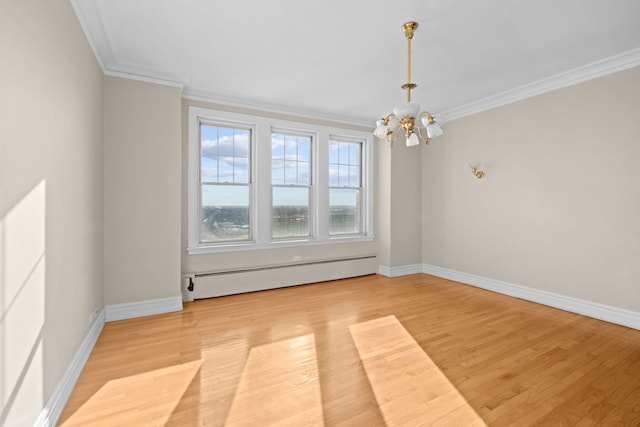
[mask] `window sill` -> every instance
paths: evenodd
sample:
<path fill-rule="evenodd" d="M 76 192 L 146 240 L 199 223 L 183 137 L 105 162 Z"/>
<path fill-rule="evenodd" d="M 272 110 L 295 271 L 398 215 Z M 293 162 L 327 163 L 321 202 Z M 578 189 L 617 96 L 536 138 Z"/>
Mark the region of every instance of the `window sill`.
<path fill-rule="evenodd" d="M 338 236 L 327 239 L 320 240 L 314 239 L 275 241 L 263 243 L 245 242 L 234 244 L 229 244 L 213 246 L 198 246 L 186 248 L 188 255 L 193 255 L 219 253 L 226 253 L 246 251 L 276 249 L 294 247 L 316 246 L 349 243 L 371 242 L 376 238 L 373 236 Z"/>

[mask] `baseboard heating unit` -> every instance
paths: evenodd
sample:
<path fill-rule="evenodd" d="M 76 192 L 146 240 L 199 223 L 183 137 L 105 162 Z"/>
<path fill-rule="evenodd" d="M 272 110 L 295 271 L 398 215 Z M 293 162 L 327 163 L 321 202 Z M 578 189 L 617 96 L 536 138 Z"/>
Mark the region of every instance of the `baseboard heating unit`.
<path fill-rule="evenodd" d="M 304 261 L 277 265 L 260 266 L 240 269 L 233 269 L 192 274 L 194 298 L 200 299 L 298 285 L 367 275 L 376 273 L 378 268 L 376 254 L 363 256 Z"/>

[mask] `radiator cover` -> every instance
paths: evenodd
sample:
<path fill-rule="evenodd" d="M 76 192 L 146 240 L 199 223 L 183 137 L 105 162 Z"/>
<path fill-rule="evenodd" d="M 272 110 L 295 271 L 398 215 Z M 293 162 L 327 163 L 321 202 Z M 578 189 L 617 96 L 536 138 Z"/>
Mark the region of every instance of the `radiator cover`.
<path fill-rule="evenodd" d="M 205 273 L 194 274 L 194 299 L 199 299 L 285 287 L 373 274 L 377 272 L 377 259 L 375 255 L 337 259 L 310 261 L 279 265 L 265 266 L 237 270 L 217 271 Z"/>

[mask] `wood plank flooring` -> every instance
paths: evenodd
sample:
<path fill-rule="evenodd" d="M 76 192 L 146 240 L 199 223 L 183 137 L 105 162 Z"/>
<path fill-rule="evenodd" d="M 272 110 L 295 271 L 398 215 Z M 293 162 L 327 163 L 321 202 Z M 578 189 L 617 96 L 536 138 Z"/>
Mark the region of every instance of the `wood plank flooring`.
<path fill-rule="evenodd" d="M 377 275 L 198 301 L 186 304 L 182 312 L 107 323 L 60 419 L 60 426 L 122 425 L 149 426 L 348 426 L 493 425 L 640 426 L 640 331 L 634 330 L 430 276 L 420 274 L 390 279 Z"/>

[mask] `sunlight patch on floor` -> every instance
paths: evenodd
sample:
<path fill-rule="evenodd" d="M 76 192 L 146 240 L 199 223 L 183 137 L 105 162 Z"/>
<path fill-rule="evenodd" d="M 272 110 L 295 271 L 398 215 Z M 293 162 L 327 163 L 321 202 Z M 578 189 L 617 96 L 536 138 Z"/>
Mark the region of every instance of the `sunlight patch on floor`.
<path fill-rule="evenodd" d="M 395 316 L 388 316 L 349 326 L 350 330 L 381 412 L 387 426 L 444 425 L 467 426 L 486 426 L 482 419 L 401 324 Z"/>
<path fill-rule="evenodd" d="M 202 362 L 197 360 L 191 362 L 151 371 L 114 380 L 108 382 L 102 387 L 70 417 L 62 423 L 63 427 L 95 425 L 113 426 L 118 425 L 126 425 L 165 426 L 189 385 L 198 374 Z"/>
<path fill-rule="evenodd" d="M 255 347 L 250 350 L 225 426 L 229 427 L 253 425 L 258 426 L 324 426 L 324 422 L 314 334 L 310 334 L 290 339 Z"/>

